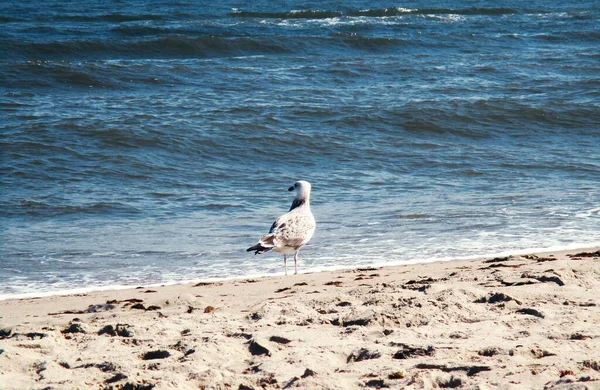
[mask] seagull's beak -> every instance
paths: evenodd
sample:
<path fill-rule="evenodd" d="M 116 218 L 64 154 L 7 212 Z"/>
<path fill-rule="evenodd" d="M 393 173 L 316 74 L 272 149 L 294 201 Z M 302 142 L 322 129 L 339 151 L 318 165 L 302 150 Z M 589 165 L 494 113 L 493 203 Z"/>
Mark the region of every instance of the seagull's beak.
<path fill-rule="evenodd" d="M 288 191 L 292 191 L 296 188 L 294 186 L 290 186 L 292 187 L 289 187 Z"/>

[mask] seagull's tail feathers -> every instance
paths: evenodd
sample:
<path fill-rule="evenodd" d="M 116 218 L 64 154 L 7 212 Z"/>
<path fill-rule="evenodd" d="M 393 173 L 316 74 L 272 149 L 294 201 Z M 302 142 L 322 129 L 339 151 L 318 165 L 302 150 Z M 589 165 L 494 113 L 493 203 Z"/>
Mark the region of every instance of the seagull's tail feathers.
<path fill-rule="evenodd" d="M 247 251 L 255 251 L 255 255 L 260 254 L 271 251 L 274 247 L 274 236 L 273 234 L 269 234 L 261 238 L 257 244 L 247 249 Z"/>
<path fill-rule="evenodd" d="M 250 251 L 255 251 L 255 254 L 261 254 L 269 251 L 273 249 L 272 247 L 266 247 L 259 243 L 247 249 L 247 251 L 252 252 Z"/>

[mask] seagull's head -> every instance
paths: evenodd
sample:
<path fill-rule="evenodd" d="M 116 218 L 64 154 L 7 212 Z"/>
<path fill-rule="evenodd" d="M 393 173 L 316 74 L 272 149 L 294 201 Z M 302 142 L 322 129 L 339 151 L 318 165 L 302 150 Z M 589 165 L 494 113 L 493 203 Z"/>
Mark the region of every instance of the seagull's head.
<path fill-rule="evenodd" d="M 308 198 L 310 195 L 311 188 L 311 184 L 309 182 L 302 180 L 295 182 L 294 185 L 289 188 L 288 191 L 294 191 L 294 189 L 297 193 L 297 198 Z"/>

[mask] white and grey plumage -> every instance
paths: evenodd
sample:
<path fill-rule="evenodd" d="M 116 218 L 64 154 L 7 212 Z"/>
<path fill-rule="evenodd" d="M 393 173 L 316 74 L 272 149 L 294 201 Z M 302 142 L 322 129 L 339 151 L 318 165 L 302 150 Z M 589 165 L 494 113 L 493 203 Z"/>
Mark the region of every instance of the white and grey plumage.
<path fill-rule="evenodd" d="M 296 190 L 296 196 L 292 203 L 290 210 L 285 214 L 276 219 L 272 225 L 269 233 L 261 237 L 257 244 L 247 249 L 247 251 L 255 251 L 255 254 L 259 254 L 273 250 L 283 254 L 284 260 L 285 273 L 287 276 L 287 255 L 294 253 L 294 262 L 295 274 L 297 274 L 297 266 L 298 252 L 312 237 L 315 231 L 316 223 L 310 208 L 310 200 L 311 184 L 306 181 L 297 181 L 289 190 L 290 191 Z"/>

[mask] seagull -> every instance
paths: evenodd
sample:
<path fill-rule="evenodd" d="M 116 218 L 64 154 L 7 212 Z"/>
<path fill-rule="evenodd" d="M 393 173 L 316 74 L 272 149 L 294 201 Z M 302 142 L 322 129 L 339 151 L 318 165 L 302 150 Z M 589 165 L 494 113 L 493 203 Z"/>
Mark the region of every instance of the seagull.
<path fill-rule="evenodd" d="M 287 256 L 293 253 L 295 274 L 297 274 L 297 260 L 299 251 L 312 237 L 315 231 L 316 223 L 310 208 L 310 199 L 311 185 L 309 182 L 301 180 L 294 183 L 294 185 L 287 190 L 292 191 L 296 190 L 296 196 L 292 203 L 289 211 L 275 220 L 268 233 L 260 238 L 257 244 L 247 249 L 247 251 L 255 251 L 255 255 L 274 250 L 279 253 L 283 253 L 284 259 L 285 275 L 287 275 Z"/>

